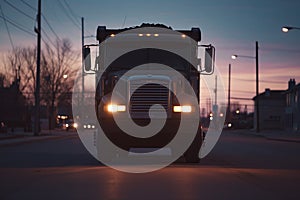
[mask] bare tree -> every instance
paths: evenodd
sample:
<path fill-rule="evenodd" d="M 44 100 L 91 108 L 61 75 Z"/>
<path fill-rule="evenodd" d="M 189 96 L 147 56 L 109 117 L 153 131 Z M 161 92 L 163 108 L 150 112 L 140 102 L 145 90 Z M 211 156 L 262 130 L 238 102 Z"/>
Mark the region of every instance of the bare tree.
<path fill-rule="evenodd" d="M 35 80 L 36 58 L 36 48 L 34 47 L 28 47 L 26 48 L 22 47 L 18 47 L 20 48 L 15 48 L 12 52 L 8 52 L 3 58 L 3 62 L 5 78 L 6 78 L 7 82 L 11 82 L 15 81 L 16 78 L 19 79 L 19 89 L 23 94 L 23 95 L 27 97 L 28 103 L 33 103 L 34 92 L 35 88 Z"/>
<path fill-rule="evenodd" d="M 0 88 L 3 88 L 4 86 L 5 79 L 5 75 L 1 73 L 0 74 Z"/>
<path fill-rule="evenodd" d="M 16 71 L 17 70 L 19 65 L 20 65 L 20 48 L 15 48 L 13 51 L 5 53 L 6 54 L 2 55 L 3 67 L 3 74 L 4 74 L 6 79 L 8 82 L 12 82 L 14 80 Z"/>
<path fill-rule="evenodd" d="M 7 83 L 6 76 L 2 73 L 0 73 L 0 88 L 1 88 L 5 87 Z"/>
<path fill-rule="evenodd" d="M 21 92 L 28 94 L 26 95 L 28 99 L 32 104 L 35 90 L 36 70 L 36 47 L 28 47 L 26 48 L 22 48 L 21 50 L 21 54 L 22 66 L 19 70 L 21 80 L 22 83 L 20 87 Z"/>
<path fill-rule="evenodd" d="M 79 54 L 73 51 L 71 42 L 67 39 L 57 40 L 55 44 L 55 48 L 51 48 L 49 45 L 45 44 L 42 54 L 41 65 L 41 105 L 46 105 L 48 108 L 49 124 L 49 128 L 53 128 L 55 124 L 55 112 L 59 102 L 66 101 L 70 106 L 71 91 L 76 73 L 76 68 L 74 67 L 78 62 Z M 19 47 L 3 56 L 3 70 L 0 82 L 4 85 L 11 83 L 17 78 L 19 79 L 19 89 L 27 99 L 27 103 L 32 104 L 33 106 L 35 90 L 36 70 L 36 47 Z"/>
<path fill-rule="evenodd" d="M 69 40 L 64 39 L 62 40 L 57 40 L 56 43 L 55 49 L 53 49 L 47 44 L 45 48 L 42 56 L 41 71 L 42 76 L 41 81 L 41 89 L 42 99 L 44 103 L 48 106 L 49 120 L 49 127 L 50 129 L 54 128 L 55 122 L 55 115 L 57 106 L 60 101 L 68 100 L 67 96 L 70 97 L 70 92 L 73 86 L 74 78 L 76 74 L 76 70 L 73 66 L 77 63 L 79 55 L 72 50 L 72 46 Z"/>

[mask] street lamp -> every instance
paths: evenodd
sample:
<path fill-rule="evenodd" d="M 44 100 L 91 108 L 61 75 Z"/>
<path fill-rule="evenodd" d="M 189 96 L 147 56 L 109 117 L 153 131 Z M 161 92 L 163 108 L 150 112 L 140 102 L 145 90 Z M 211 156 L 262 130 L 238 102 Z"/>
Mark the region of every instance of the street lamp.
<path fill-rule="evenodd" d="M 259 91 L 259 72 L 258 55 L 258 43 L 256 40 L 255 56 L 235 55 L 237 54 L 232 55 L 231 58 L 233 59 L 237 59 L 239 57 L 255 59 L 256 61 L 256 98 L 257 96 L 256 101 L 256 132 L 258 132 L 260 131 L 259 122 L 259 97 L 258 99 Z"/>
<path fill-rule="evenodd" d="M 283 26 L 281 30 L 283 30 L 281 31 L 286 33 L 293 29 L 297 29 L 300 30 L 300 28 L 298 27 L 284 26 L 284 28 Z"/>
<path fill-rule="evenodd" d="M 239 57 L 248 58 L 254 59 L 257 57 L 253 56 L 249 56 L 241 55 L 235 55 L 237 54 L 231 56 L 231 58 L 235 60 L 236 59 Z"/>

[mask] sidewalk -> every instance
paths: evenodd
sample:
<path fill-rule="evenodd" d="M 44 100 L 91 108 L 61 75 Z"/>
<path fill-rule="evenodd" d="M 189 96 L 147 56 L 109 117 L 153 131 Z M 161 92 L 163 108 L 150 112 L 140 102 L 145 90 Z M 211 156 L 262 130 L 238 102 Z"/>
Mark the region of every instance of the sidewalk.
<path fill-rule="evenodd" d="M 229 130 L 229 132 L 236 133 L 243 135 L 245 134 L 259 137 L 263 137 L 269 140 L 283 141 L 286 142 L 293 142 L 300 143 L 300 134 L 299 132 L 295 132 L 284 130 L 263 130 L 257 133 L 256 130 L 253 129 L 249 130 L 239 129 L 241 130 Z"/>
<path fill-rule="evenodd" d="M 20 130 L 16 130 L 13 132 L 4 133 L 0 133 L 0 147 L 26 143 L 43 140 L 54 139 L 73 136 L 77 135 L 77 131 L 68 131 L 56 129 L 57 130 L 42 130 L 39 135 L 40 136 L 36 136 L 31 132 L 25 132 Z"/>

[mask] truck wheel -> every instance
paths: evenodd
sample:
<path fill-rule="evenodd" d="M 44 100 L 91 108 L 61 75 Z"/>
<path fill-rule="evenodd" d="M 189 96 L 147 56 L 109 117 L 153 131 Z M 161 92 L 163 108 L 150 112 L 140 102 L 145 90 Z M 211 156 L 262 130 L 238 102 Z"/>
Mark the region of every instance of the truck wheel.
<path fill-rule="evenodd" d="M 184 157 L 185 157 L 186 164 L 187 163 L 199 163 L 200 159 L 198 156 L 198 152 L 187 152 Z"/>
<path fill-rule="evenodd" d="M 203 142 L 203 136 L 201 128 L 197 133 L 195 138 L 194 139 L 192 143 L 188 149 L 184 154 L 185 160 L 187 163 L 199 163 L 200 159 L 199 157 L 199 153 L 201 146 Z"/>
<path fill-rule="evenodd" d="M 116 152 L 107 152 L 105 153 L 98 153 L 98 158 L 100 162 L 104 162 L 102 164 L 108 163 L 106 164 L 113 162 L 116 157 Z"/>
<path fill-rule="evenodd" d="M 117 163 L 121 160 L 120 159 L 128 157 L 128 152 L 120 151 L 109 148 L 106 143 L 101 142 L 97 144 L 100 145 L 97 147 L 98 155 L 98 160 L 103 161 L 103 162 L 108 164 L 113 163 Z"/>
<path fill-rule="evenodd" d="M 101 162 L 103 161 L 105 163 L 110 163 L 114 160 L 116 156 L 116 152 L 112 149 L 110 147 L 105 141 L 104 143 L 105 139 L 104 140 L 103 136 L 102 136 L 97 133 L 96 138 L 96 139 L 97 155 L 99 161 Z"/>

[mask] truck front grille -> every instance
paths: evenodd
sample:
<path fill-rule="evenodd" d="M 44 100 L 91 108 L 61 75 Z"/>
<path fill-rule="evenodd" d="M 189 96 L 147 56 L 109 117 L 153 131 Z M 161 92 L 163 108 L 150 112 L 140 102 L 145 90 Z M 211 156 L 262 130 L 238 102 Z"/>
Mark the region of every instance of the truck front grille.
<path fill-rule="evenodd" d="M 139 84 L 130 83 L 130 90 L 132 95 L 130 99 L 130 112 L 132 117 L 148 117 L 149 110 L 152 105 L 157 104 L 161 105 L 163 108 L 154 110 L 154 114 L 156 113 L 158 114 L 162 112 L 167 112 L 168 114 L 169 104 L 169 94 L 168 83 L 160 84 L 150 83 L 143 85 L 139 87 L 138 88 Z"/>

